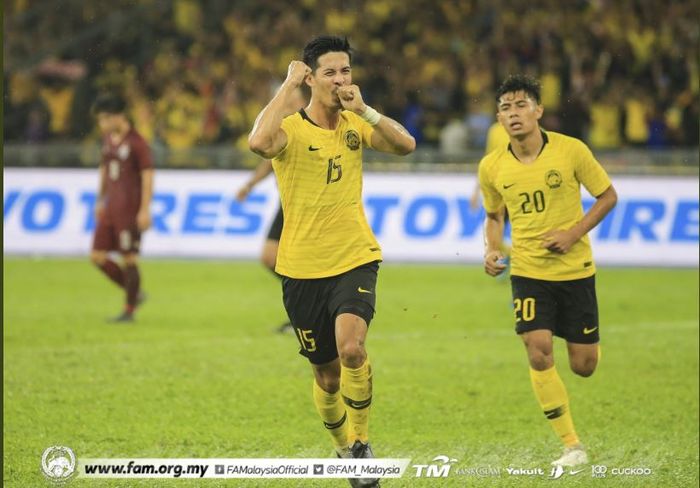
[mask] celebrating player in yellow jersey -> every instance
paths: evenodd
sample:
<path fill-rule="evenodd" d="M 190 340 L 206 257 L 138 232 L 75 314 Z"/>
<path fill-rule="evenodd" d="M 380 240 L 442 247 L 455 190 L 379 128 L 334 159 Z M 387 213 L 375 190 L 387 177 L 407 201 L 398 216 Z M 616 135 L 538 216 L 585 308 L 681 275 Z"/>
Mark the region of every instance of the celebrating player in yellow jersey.
<path fill-rule="evenodd" d="M 588 457 L 574 429 L 567 392 L 555 368 L 553 357 L 553 334 L 567 340 L 570 367 L 577 374 L 586 378 L 594 373 L 599 357 L 599 329 L 594 266 L 588 234 L 616 204 L 617 195 L 607 174 L 583 142 L 554 132 L 545 132 L 538 125 L 543 112 L 539 84 L 531 78 L 517 75 L 508 78 L 497 91 L 497 118 L 509 134 L 510 144 L 494 151 L 483 158 L 479 166 L 479 178 L 487 214 L 485 225 L 485 271 L 494 277 L 505 270 L 500 249 L 503 234 L 503 213 L 507 209 L 512 228 L 511 279 L 517 332 L 523 340 L 529 359 L 531 383 L 539 403 L 551 425 L 565 446 L 563 455 L 551 464 L 569 466 L 587 463 Z M 580 184 L 597 200 L 584 216 Z"/>
<path fill-rule="evenodd" d="M 369 410 L 372 399 L 372 372 L 364 345 L 369 324 L 374 315 L 378 264 L 382 260 L 381 251 L 364 215 L 362 196 L 362 147 L 366 146 L 380 151 L 403 155 L 414 151 L 415 141 L 401 125 L 365 104 L 358 86 L 352 83 L 351 49 L 347 39 L 323 35 L 305 45 L 302 61 L 293 60 L 289 65 L 287 77 L 278 93 L 259 114 L 249 138 L 250 149 L 266 158 L 272 158 L 284 215 L 284 221 L 275 271 L 283 276 L 283 301 L 301 346 L 300 353 L 310 360 L 314 375 L 313 400 L 340 457 L 373 457 L 368 437 Z M 309 106 L 286 118 L 283 109 L 292 92 L 304 82 L 312 90 Z M 378 486 L 377 479 L 351 479 L 352 486 Z"/>

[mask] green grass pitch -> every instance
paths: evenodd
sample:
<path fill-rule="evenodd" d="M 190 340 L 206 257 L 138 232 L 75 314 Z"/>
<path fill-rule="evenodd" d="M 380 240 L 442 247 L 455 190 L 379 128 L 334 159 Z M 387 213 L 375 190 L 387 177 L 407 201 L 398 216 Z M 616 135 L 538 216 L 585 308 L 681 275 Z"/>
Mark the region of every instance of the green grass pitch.
<path fill-rule="evenodd" d="M 135 457 L 146 458 L 329 457 L 332 447 L 311 401 L 311 374 L 293 336 L 271 333 L 284 318 L 279 283 L 256 263 L 146 260 L 142 265 L 143 282 L 151 297 L 132 326 L 107 325 L 103 319 L 120 311 L 122 294 L 85 260 L 4 259 L 4 487 L 51 487 L 40 472 L 40 456 L 48 445 L 67 445 L 83 458 Z M 574 421 L 594 463 L 615 467 L 650 467 L 653 475 L 592 479 L 590 471 L 556 480 L 508 476 L 504 467 L 545 467 L 560 453 L 560 446 L 531 393 L 524 349 L 513 330 L 509 285 L 487 277 L 478 267 L 385 264 L 380 271 L 377 314 L 369 332 L 367 347 L 375 370 L 371 438 L 378 457 L 410 457 L 413 464 L 427 464 L 440 453 L 457 459 L 448 478 L 419 480 L 410 466 L 404 478 L 383 481 L 384 487 L 441 486 L 602 486 L 696 487 L 698 480 L 698 270 L 603 269 L 597 274 L 603 353 L 596 375 L 585 380 L 569 372 L 563 343 L 557 342 L 555 359 L 570 396 Z M 67 486 L 129 487 L 164 486 L 295 486 L 348 487 L 346 480 L 93 480 L 77 478 Z M 482 478 L 455 474 L 458 469 L 483 466 L 501 468 L 501 477 Z"/>

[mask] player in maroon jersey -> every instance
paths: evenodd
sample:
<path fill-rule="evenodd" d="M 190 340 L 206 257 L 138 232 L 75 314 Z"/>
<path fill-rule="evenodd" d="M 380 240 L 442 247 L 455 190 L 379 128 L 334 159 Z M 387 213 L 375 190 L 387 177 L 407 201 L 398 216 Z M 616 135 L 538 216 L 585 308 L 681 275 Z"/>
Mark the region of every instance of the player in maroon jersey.
<path fill-rule="evenodd" d="M 153 164 L 148 144 L 133 127 L 126 114 L 126 102 L 118 95 L 101 95 L 96 101 L 93 108 L 103 139 L 99 191 L 95 208 L 96 226 L 91 255 L 91 261 L 115 283 L 125 290 L 126 304 L 124 312 L 110 321 L 117 322 L 133 322 L 135 309 L 143 300 L 144 296 L 140 289 L 140 275 L 138 265 L 138 257 L 142 233 L 151 226 L 150 204 L 153 190 Z M 118 251 L 123 256 L 123 267 L 114 262 L 108 254 L 112 251 Z"/>

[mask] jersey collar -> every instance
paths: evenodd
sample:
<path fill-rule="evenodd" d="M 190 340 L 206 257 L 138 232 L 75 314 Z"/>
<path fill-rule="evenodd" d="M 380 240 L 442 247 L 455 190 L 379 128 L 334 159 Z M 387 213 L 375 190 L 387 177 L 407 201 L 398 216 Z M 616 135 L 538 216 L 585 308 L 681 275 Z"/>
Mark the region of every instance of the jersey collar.
<path fill-rule="evenodd" d="M 307 121 L 313 125 L 317 127 L 322 128 L 311 119 L 309 117 L 304 108 L 299 109 L 299 113 L 303 119 Z"/>
<path fill-rule="evenodd" d="M 540 129 L 541 135 L 542 133 L 543 142 L 542 146 L 540 150 L 537 155 L 538 158 L 541 153 L 542 153 L 545 147 L 549 141 L 548 138 L 547 134 L 544 130 Z M 519 161 L 517 157 L 514 153 L 512 149 L 511 143 L 509 143 L 507 148 L 510 153 L 515 157 L 515 159 Z"/>

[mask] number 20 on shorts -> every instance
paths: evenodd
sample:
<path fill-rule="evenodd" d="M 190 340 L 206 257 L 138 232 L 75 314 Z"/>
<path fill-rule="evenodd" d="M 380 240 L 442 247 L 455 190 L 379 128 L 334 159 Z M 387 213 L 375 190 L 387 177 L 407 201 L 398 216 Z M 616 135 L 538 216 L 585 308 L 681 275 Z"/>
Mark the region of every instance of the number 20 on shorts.
<path fill-rule="evenodd" d="M 518 298 L 514 299 L 514 311 L 517 322 L 521 319 L 517 316 L 520 312 L 522 320 L 527 322 L 532 321 L 535 317 L 535 299 L 531 297 L 523 299 Z"/>

